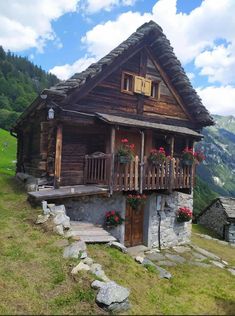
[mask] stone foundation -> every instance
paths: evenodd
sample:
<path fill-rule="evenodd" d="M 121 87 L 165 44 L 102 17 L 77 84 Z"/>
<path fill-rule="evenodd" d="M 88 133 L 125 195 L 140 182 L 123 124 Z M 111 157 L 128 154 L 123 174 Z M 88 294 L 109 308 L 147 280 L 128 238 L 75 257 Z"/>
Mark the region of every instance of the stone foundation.
<path fill-rule="evenodd" d="M 190 241 L 191 231 L 191 222 L 179 223 L 176 220 L 176 213 L 180 207 L 187 206 L 185 207 L 193 208 L 193 200 L 192 195 L 175 192 L 169 195 L 152 194 L 147 197 L 144 214 L 144 229 L 143 244 L 149 247 L 158 247 L 159 214 L 161 215 L 160 236 L 160 242 L 162 247 L 169 247 L 181 244 L 185 244 Z M 75 199 L 68 199 L 63 201 L 67 211 L 68 216 L 73 220 L 79 220 L 89 222 L 100 225 L 104 225 L 104 218 L 107 211 L 115 210 L 119 212 L 123 218 L 125 218 L 126 196 L 121 193 L 114 193 L 112 197 L 106 197 L 92 196 Z M 117 227 L 108 231 L 122 243 L 124 243 L 125 227 L 125 223 Z M 157 210 L 157 199 L 159 212 Z"/>
<path fill-rule="evenodd" d="M 193 207 L 193 196 L 191 195 L 175 192 L 169 195 L 162 195 L 154 194 L 150 195 L 146 204 L 145 211 L 145 222 L 144 220 L 145 229 L 144 240 L 146 245 L 150 247 L 158 247 L 159 241 L 159 221 L 161 216 L 160 231 L 160 243 L 162 247 L 169 247 L 177 245 L 189 243 L 191 235 L 191 222 L 179 223 L 176 220 L 176 213 L 180 207 L 184 206 L 189 207 L 192 211 Z M 159 200 L 158 204 L 159 213 L 157 210 L 157 199 Z"/>
<path fill-rule="evenodd" d="M 71 220 L 88 222 L 99 225 L 103 225 L 106 212 L 113 210 L 119 212 L 122 218 L 125 218 L 125 210 L 126 200 L 125 196 L 121 193 L 115 193 L 110 197 L 89 196 L 76 199 L 67 199 L 63 201 L 67 211 L 67 215 L 69 216 Z M 124 242 L 125 223 L 109 230 L 110 233 L 122 243 Z"/>

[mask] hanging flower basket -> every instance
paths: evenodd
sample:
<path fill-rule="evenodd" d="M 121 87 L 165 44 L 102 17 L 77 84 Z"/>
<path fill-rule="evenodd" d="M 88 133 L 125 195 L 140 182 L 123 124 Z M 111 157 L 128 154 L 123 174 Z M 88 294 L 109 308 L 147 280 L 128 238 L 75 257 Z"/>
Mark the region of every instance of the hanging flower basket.
<path fill-rule="evenodd" d="M 133 194 L 129 194 L 127 197 L 127 201 L 133 209 L 138 211 L 141 205 L 142 205 L 146 202 L 147 196 L 144 194 L 140 195 L 140 194 L 137 195 Z"/>
<path fill-rule="evenodd" d="M 130 156 L 118 155 L 119 162 L 122 164 L 126 164 L 131 162 L 132 160 L 132 158 Z"/>
<path fill-rule="evenodd" d="M 191 220 L 192 219 L 192 215 L 193 215 L 191 210 L 189 208 L 185 207 L 181 207 L 176 214 L 176 216 L 177 222 L 181 223 L 183 222 L 187 222 Z"/>
<path fill-rule="evenodd" d="M 182 155 L 182 164 L 186 166 L 191 166 L 194 164 L 192 163 L 200 164 L 205 158 L 204 154 L 200 151 L 193 151 L 193 148 L 189 148 L 187 147 L 183 150 Z"/>
<path fill-rule="evenodd" d="M 124 221 L 124 220 L 119 213 L 120 212 L 117 212 L 113 210 L 114 211 L 111 211 L 107 212 L 105 216 L 105 220 L 104 225 L 108 228 L 113 228 L 117 226 L 122 224 Z"/>
<path fill-rule="evenodd" d="M 156 165 L 160 165 L 165 162 L 166 158 L 166 156 L 165 149 L 162 147 L 158 148 L 160 149 L 152 149 L 150 152 L 150 156 L 149 154 L 148 160 L 151 164 Z"/>
<path fill-rule="evenodd" d="M 133 160 L 134 156 L 134 151 L 135 145 L 133 144 L 129 144 L 129 142 L 127 138 L 125 138 L 121 140 L 122 145 L 119 148 L 117 152 L 117 156 L 119 161 L 121 164 L 125 164 L 129 163 Z"/>

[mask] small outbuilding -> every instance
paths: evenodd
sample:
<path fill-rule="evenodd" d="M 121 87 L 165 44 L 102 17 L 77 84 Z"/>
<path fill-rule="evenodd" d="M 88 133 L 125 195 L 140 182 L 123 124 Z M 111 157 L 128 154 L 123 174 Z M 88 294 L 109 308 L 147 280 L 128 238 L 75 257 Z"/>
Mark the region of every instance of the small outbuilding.
<path fill-rule="evenodd" d="M 223 197 L 219 197 L 212 201 L 212 203 L 201 212 L 198 218 L 198 223 L 216 232 L 220 236 L 228 242 L 235 243 L 235 198 Z"/>

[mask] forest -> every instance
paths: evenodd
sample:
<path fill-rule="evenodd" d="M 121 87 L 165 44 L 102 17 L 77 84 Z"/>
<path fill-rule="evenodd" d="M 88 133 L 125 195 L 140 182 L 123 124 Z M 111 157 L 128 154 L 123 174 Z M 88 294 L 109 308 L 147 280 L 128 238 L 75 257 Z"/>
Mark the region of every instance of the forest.
<path fill-rule="evenodd" d="M 5 52 L 3 48 L 0 45 L 0 128 L 9 130 L 13 123 L 24 110 L 43 89 L 54 85 L 60 80 L 54 75 L 46 72 L 39 67 L 35 65 L 25 57 L 20 57 L 10 52 Z"/>

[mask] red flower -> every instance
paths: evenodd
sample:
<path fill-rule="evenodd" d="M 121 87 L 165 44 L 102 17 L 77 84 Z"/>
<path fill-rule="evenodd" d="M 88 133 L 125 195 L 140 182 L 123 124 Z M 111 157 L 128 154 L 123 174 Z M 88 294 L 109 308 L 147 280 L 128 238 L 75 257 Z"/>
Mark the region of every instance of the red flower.
<path fill-rule="evenodd" d="M 116 215 L 114 219 L 117 223 L 119 221 L 119 217 L 117 216 Z"/>
<path fill-rule="evenodd" d="M 131 150 L 134 150 L 135 146 L 134 144 L 130 144 L 129 147 Z"/>
<path fill-rule="evenodd" d="M 128 143 L 128 139 L 126 138 L 120 140 L 122 141 L 120 142 L 124 143 Z"/>

